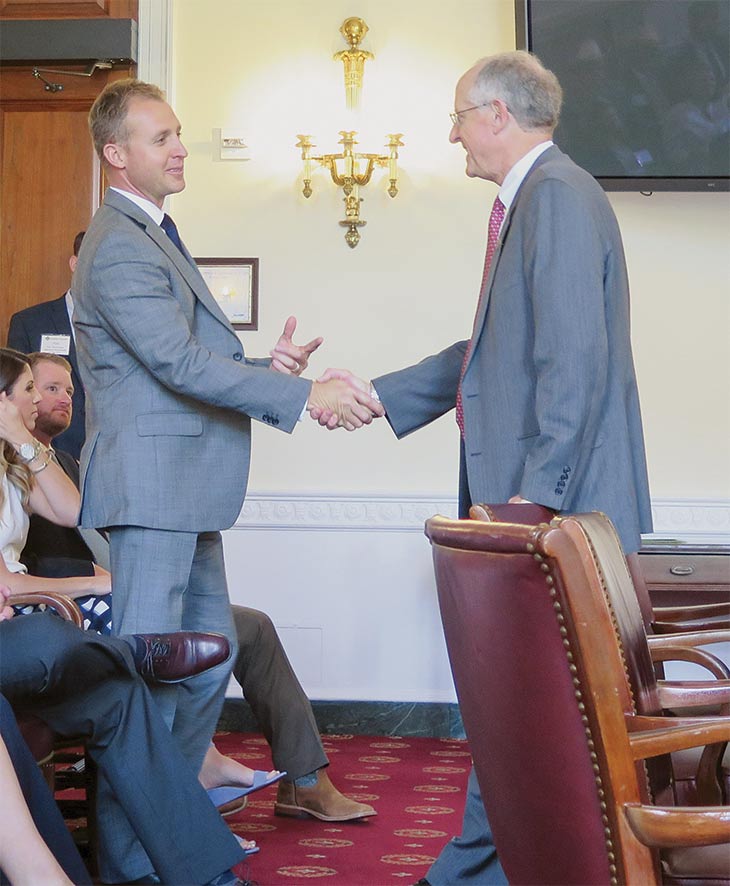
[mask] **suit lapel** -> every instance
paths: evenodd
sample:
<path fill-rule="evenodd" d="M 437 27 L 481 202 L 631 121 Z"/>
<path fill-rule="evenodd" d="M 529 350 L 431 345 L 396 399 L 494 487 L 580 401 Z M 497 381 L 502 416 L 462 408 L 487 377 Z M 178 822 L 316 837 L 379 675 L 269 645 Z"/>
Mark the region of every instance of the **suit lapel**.
<path fill-rule="evenodd" d="M 480 295 L 479 307 L 475 318 L 472 336 L 473 345 L 470 350 L 467 362 L 464 371 L 468 368 L 475 351 L 475 345 L 485 324 L 492 287 L 502 250 L 507 238 L 514 214 L 521 194 L 526 182 L 534 170 L 548 159 L 560 153 L 559 149 L 554 145 L 542 153 L 535 161 L 520 185 L 505 217 L 491 262 L 488 275 L 484 283 L 484 291 Z"/>
<path fill-rule="evenodd" d="M 186 248 L 184 256 L 158 224 L 138 206 L 110 188 L 106 194 L 104 203 L 127 215 L 143 227 L 147 234 L 172 262 L 191 288 L 198 299 L 214 317 L 222 323 L 227 329 L 235 334 L 228 319 L 210 291 Z"/>
<path fill-rule="evenodd" d="M 78 364 L 77 360 L 75 342 L 68 314 L 65 294 L 59 298 L 49 303 L 49 316 L 54 332 L 69 336 L 69 352 L 66 356 L 72 368 L 72 379 L 75 387 L 79 388 L 81 383 L 78 371 Z"/>
<path fill-rule="evenodd" d="M 49 312 L 53 327 L 53 331 L 58 334 L 71 334 L 71 328 L 66 305 L 65 294 L 59 298 L 50 302 L 49 306 L 50 310 Z"/>

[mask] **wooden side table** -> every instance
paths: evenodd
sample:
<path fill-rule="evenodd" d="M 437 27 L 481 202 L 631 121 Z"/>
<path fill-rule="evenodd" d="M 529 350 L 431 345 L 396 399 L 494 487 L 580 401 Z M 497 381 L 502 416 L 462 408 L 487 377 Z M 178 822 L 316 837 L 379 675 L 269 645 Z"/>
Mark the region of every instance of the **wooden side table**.
<path fill-rule="evenodd" d="M 646 542 L 638 554 L 653 605 L 658 606 L 692 605 L 730 600 L 730 545 L 703 545 L 675 540 L 652 540 Z"/>

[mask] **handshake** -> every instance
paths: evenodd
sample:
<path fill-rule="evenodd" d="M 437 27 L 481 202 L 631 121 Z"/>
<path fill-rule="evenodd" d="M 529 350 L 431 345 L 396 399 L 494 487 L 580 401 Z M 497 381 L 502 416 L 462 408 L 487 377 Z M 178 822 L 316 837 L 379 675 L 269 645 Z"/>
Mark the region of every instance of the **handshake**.
<path fill-rule="evenodd" d="M 373 396 L 374 392 L 370 383 L 359 378 L 346 370 L 328 369 L 320 378 L 314 381 L 308 402 L 307 409 L 311 417 L 330 430 L 341 427 L 351 431 L 370 423 L 372 419 L 384 416 L 384 410 L 380 402 Z"/>
<path fill-rule="evenodd" d="M 313 382 L 306 408 L 312 418 L 330 430 L 341 427 L 351 431 L 371 423 L 372 419 L 384 416 L 384 409 L 374 394 L 371 384 L 346 370 L 328 369 L 320 378 Z M 307 367 L 309 356 L 322 344 L 323 338 L 317 338 L 303 346 L 296 346 L 292 340 L 296 327 L 296 318 L 289 317 L 283 332 L 271 354 L 272 359 L 271 368 L 282 373 L 298 375 Z"/>

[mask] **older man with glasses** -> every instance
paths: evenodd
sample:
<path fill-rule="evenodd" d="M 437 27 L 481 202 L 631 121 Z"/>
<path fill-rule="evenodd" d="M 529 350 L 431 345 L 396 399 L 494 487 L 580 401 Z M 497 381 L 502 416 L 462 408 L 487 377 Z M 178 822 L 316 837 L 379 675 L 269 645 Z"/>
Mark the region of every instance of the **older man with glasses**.
<path fill-rule="evenodd" d="M 391 427 L 399 438 L 419 429 L 454 407 L 460 434 L 460 515 L 466 518 L 471 502 L 536 502 L 557 512 L 602 510 L 613 520 L 627 554 L 640 548 L 640 533 L 651 531 L 651 515 L 641 418 L 630 341 L 628 280 L 619 228 L 607 198 L 595 180 L 560 151 L 552 140 L 561 108 L 562 92 L 556 77 L 527 52 L 509 52 L 478 61 L 457 83 L 450 140 L 466 150 L 466 175 L 495 183 L 500 187 L 490 215 L 484 271 L 471 336 L 411 367 L 359 384 L 379 396 Z M 422 882 L 436 885 L 506 883 L 475 776 L 471 773 L 462 834 L 449 842 Z M 329 370 L 330 375 L 354 379 L 344 370 Z M 488 810 L 499 800 L 485 797 Z"/>

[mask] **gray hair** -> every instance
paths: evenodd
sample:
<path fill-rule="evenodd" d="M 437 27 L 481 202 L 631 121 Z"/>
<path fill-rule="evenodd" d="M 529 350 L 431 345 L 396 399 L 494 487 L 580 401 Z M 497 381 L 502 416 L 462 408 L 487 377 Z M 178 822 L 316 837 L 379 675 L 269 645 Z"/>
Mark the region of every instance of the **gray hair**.
<path fill-rule="evenodd" d="M 562 101 L 562 90 L 555 74 L 544 67 L 537 57 L 525 51 L 515 51 L 498 54 L 485 59 L 478 73 L 470 95 L 476 105 L 499 99 L 503 100 L 520 128 L 526 131 L 545 128 L 553 131 L 558 124 Z"/>

